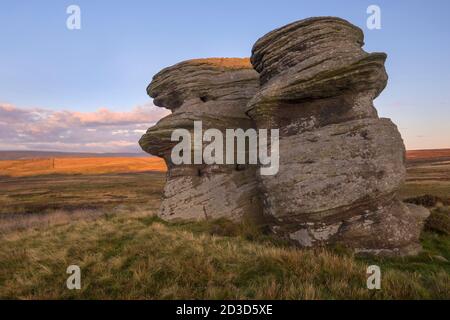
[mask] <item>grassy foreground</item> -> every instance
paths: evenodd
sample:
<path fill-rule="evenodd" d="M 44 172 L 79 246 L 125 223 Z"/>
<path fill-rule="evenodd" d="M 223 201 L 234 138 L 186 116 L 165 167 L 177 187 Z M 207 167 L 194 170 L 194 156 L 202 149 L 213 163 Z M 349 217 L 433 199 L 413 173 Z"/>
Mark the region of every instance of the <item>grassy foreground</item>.
<path fill-rule="evenodd" d="M 422 235 L 423 252 L 417 257 L 389 259 L 365 259 L 356 257 L 342 249 L 302 250 L 290 247 L 276 239 L 263 235 L 252 227 L 235 225 L 224 220 L 195 223 L 166 223 L 154 217 L 160 202 L 164 181 L 164 172 L 120 173 L 99 174 L 104 166 L 98 167 L 90 174 L 65 174 L 37 175 L 22 177 L 0 176 L 0 298 L 16 299 L 228 299 L 450 299 L 450 164 L 447 159 L 438 162 L 420 159 L 408 169 L 408 179 L 401 191 L 402 199 L 430 195 L 416 200 L 434 208 L 432 217 L 427 221 L 427 230 Z M 368 290 L 366 286 L 366 268 L 373 264 L 381 267 L 381 290 Z M 66 286 L 67 267 L 74 264 L 81 267 L 81 290 L 68 290 Z"/>
<path fill-rule="evenodd" d="M 152 212 L 134 209 L 134 215 L 121 208 L 112 214 L 89 220 L 80 220 L 47 228 L 37 228 L 3 234 L 0 240 L 0 298 L 41 299 L 203 299 L 339 299 L 450 299 L 450 264 L 443 259 L 450 260 L 450 237 L 429 232 L 423 235 L 424 252 L 420 256 L 412 258 L 382 259 L 365 260 L 337 250 L 301 250 L 284 245 L 264 236 L 257 237 L 253 232 L 224 221 L 198 223 L 168 224 L 152 216 Z M 382 275 L 381 290 L 368 290 L 366 286 L 366 269 L 369 264 L 376 264 L 381 267 Z M 66 289 L 66 268 L 72 264 L 80 265 L 82 290 L 71 290 Z"/>

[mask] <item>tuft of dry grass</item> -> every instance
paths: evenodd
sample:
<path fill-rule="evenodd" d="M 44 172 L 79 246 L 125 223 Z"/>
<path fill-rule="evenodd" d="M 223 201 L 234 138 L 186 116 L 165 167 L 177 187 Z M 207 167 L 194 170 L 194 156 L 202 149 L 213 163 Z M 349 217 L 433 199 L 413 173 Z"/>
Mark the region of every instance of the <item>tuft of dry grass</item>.
<path fill-rule="evenodd" d="M 249 58 L 202 58 L 198 59 L 194 59 L 183 62 L 182 63 L 206 64 L 207 64 L 221 68 L 230 69 L 251 69 L 252 67 L 251 63 Z"/>
<path fill-rule="evenodd" d="M 430 216 L 426 219 L 425 229 L 430 231 L 439 233 L 447 235 L 450 235 L 450 207 L 439 207 L 431 212 Z"/>
<path fill-rule="evenodd" d="M 96 210 L 84 210 L 80 209 L 78 210 L 70 211 L 58 210 L 37 214 L 0 214 L 0 234 L 5 234 L 10 232 L 35 228 L 49 227 L 49 226 L 65 224 L 78 220 L 92 220 L 108 214 L 104 212 Z"/>

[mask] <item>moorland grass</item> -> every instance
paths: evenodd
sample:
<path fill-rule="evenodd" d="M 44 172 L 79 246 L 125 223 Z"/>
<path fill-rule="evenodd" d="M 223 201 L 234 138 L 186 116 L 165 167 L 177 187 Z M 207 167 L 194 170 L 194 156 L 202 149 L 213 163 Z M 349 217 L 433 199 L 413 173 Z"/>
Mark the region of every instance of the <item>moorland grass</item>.
<path fill-rule="evenodd" d="M 164 173 L 149 173 L 94 175 L 51 175 L 16 178 L 0 176 L 0 298 L 11 299 L 264 299 L 450 299 L 450 235 L 442 231 L 448 221 L 449 207 L 435 207 L 421 238 L 424 251 L 416 257 L 396 258 L 368 258 L 356 257 L 342 248 L 306 250 L 292 247 L 251 224 L 237 225 L 224 219 L 200 222 L 165 222 L 154 216 L 159 205 L 164 183 Z M 402 195 L 406 198 L 428 195 L 449 199 L 450 191 L 447 169 L 440 167 L 439 171 L 422 167 L 408 170 L 409 178 L 402 190 Z M 72 264 L 80 265 L 82 273 L 82 289 L 70 291 L 66 287 L 66 268 Z M 366 286 L 366 267 L 372 264 L 380 265 L 382 274 L 381 290 L 368 290 Z"/>
<path fill-rule="evenodd" d="M 62 225 L 5 233 L 0 240 L 0 297 L 8 299 L 253 299 L 450 299 L 450 264 L 444 260 L 450 260 L 450 236 L 428 232 L 422 235 L 424 250 L 418 257 L 404 258 L 358 258 L 349 253 L 327 249 L 301 250 L 269 239 L 270 237 L 251 238 L 253 233 L 224 220 L 194 223 L 166 223 L 144 211 L 136 211 L 132 214 L 124 211 L 93 220 L 81 220 Z M 368 290 L 366 286 L 366 269 L 369 264 L 378 264 L 382 271 L 382 290 Z M 82 290 L 67 290 L 66 285 L 66 268 L 72 264 L 80 265 L 82 272 Z"/>

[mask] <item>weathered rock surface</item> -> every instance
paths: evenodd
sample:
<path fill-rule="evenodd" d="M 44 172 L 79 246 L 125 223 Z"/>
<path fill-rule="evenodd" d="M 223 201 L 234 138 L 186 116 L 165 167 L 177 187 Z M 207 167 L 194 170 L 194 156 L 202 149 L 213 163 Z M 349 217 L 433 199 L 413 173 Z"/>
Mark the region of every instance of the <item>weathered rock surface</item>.
<path fill-rule="evenodd" d="M 340 244 L 362 253 L 389 255 L 404 255 L 417 253 L 420 248 L 418 240 L 428 210 L 418 206 L 403 203 L 397 199 L 396 194 L 405 177 L 404 144 L 396 126 L 388 119 L 378 117 L 373 101 L 385 87 L 388 79 L 384 66 L 386 53 L 368 53 L 363 50 L 363 31 L 341 18 L 323 17 L 302 20 L 272 31 L 257 41 L 252 50 L 251 65 L 249 59 L 222 58 L 189 60 L 167 68 L 155 75 L 147 90 L 156 105 L 170 109 L 174 113 L 162 119 L 141 138 L 140 145 L 147 152 L 164 158 L 168 167 L 167 181 L 159 216 L 165 219 L 204 219 L 224 217 L 237 221 L 250 217 L 254 219 L 265 217 L 275 233 L 304 247 Z M 222 132 L 226 129 L 243 128 L 279 129 L 279 172 L 271 176 L 259 175 L 255 167 L 248 165 L 175 165 L 171 159 L 171 150 L 178 142 L 170 141 L 173 129 L 183 128 L 193 132 L 195 120 L 202 120 L 204 130 L 214 127 Z"/>
<path fill-rule="evenodd" d="M 223 131 L 227 128 L 238 128 L 247 129 L 255 125 L 245 113 L 246 104 L 259 88 L 258 75 L 251 65 L 249 59 L 229 58 L 210 58 L 185 61 L 165 69 L 155 75 L 147 90 L 149 95 L 154 98 L 154 104 L 172 110 L 172 114 L 162 119 L 141 138 L 140 145 L 147 152 L 164 158 L 168 167 L 167 181 L 164 191 L 164 196 L 159 215 L 165 219 L 191 219 L 195 220 L 224 217 L 237 221 L 247 217 L 256 217 L 261 211 L 259 196 L 257 190 L 256 167 L 229 165 L 173 165 L 171 158 L 171 148 L 179 142 L 170 141 L 173 129 L 183 128 L 193 132 L 195 120 L 202 120 L 203 130 L 214 128 Z"/>
<path fill-rule="evenodd" d="M 385 53 L 367 53 L 362 50 L 363 34 L 360 29 L 339 18 L 323 17 L 298 21 L 273 31 L 259 39 L 253 47 L 251 62 L 260 75 L 261 88 L 248 104 L 247 112 L 255 121 L 258 128 L 280 128 L 280 169 L 277 175 L 260 177 L 265 214 L 275 218 L 274 231 L 306 247 L 340 243 L 361 252 L 380 254 L 413 254 L 419 249 L 418 239 L 425 214 L 420 208 L 408 206 L 397 200 L 395 194 L 405 178 L 404 155 L 405 151 L 402 139 L 395 125 L 388 119 L 379 119 L 372 102 L 386 86 L 387 80 L 384 64 L 386 57 Z"/>

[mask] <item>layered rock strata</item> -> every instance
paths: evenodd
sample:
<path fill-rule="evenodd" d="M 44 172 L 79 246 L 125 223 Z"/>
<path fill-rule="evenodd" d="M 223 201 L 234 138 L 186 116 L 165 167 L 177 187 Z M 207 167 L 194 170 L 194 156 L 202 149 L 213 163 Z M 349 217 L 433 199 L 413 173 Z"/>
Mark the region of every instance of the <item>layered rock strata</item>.
<path fill-rule="evenodd" d="M 425 219 L 429 213 L 425 208 L 400 202 L 396 195 L 405 178 L 404 144 L 396 126 L 388 119 L 378 117 L 372 101 L 384 90 L 388 78 L 384 67 L 386 53 L 368 53 L 363 50 L 363 31 L 341 18 L 322 17 L 302 20 L 272 31 L 257 41 L 252 50 L 251 65 L 248 59 L 201 59 L 185 61 L 163 70 L 156 75 L 147 90 L 156 105 L 172 110 L 172 114 L 162 119 L 141 138 L 140 145 L 145 151 L 165 159 L 169 171 L 159 216 L 165 219 L 204 219 L 224 217 L 240 222 L 246 217 L 261 219 L 269 223 L 273 232 L 303 247 L 314 247 L 326 245 L 342 245 L 361 253 L 389 255 L 405 255 L 417 253 L 420 248 L 418 239 Z M 171 141 L 172 130 L 183 128 L 193 133 L 196 120 L 202 120 L 203 129 L 214 128 L 222 131 L 235 128 L 279 129 L 279 171 L 274 175 L 261 176 L 252 165 L 220 165 L 193 164 L 175 165 L 171 158 L 171 150 L 178 142 Z"/>
<path fill-rule="evenodd" d="M 280 167 L 277 175 L 259 177 L 265 214 L 275 218 L 274 231 L 306 247 L 340 243 L 361 252 L 388 254 L 414 254 L 419 248 L 418 239 L 426 211 L 418 207 L 405 205 L 396 198 L 396 193 L 405 179 L 404 145 L 396 126 L 389 119 L 379 118 L 372 102 L 385 87 L 388 79 L 384 66 L 386 53 L 368 53 L 363 50 L 363 33 L 359 28 L 339 18 L 325 17 L 302 20 L 272 31 L 257 41 L 252 50 L 251 62 L 260 75 L 260 89 L 248 104 L 247 112 L 259 128 L 280 128 Z"/>
<path fill-rule="evenodd" d="M 168 168 L 167 179 L 159 215 L 165 219 L 181 219 L 196 220 L 225 217 L 237 221 L 258 216 L 261 210 L 255 175 L 256 166 L 218 164 L 220 165 L 190 164 L 174 165 L 171 156 L 172 149 L 178 142 L 171 141 L 171 135 L 174 129 L 187 129 L 193 136 L 194 132 L 194 121 L 202 121 L 202 129 L 216 128 L 225 134 L 225 129 L 241 128 L 245 130 L 255 125 L 245 113 L 246 104 L 259 88 L 258 74 L 252 67 L 248 59 L 230 58 L 212 58 L 185 61 L 167 68 L 156 74 L 147 89 L 148 94 L 154 98 L 154 104 L 171 110 L 172 114 L 162 119 L 140 139 L 140 145 L 146 152 L 164 158 Z"/>

